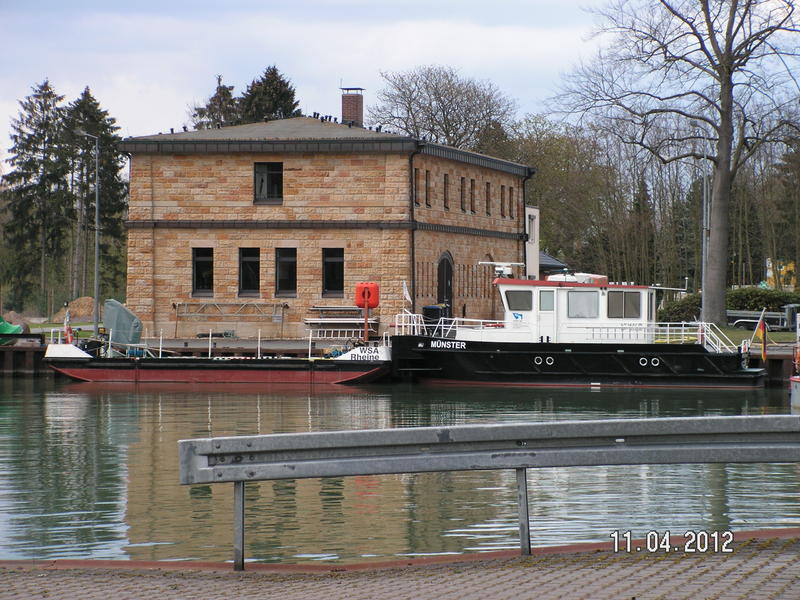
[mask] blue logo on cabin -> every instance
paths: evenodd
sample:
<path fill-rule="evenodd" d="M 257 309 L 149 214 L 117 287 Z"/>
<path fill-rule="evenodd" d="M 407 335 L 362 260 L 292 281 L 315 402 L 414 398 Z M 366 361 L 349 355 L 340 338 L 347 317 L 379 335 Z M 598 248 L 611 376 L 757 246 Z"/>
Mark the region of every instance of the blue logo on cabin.
<path fill-rule="evenodd" d="M 523 316 L 521 313 L 517 313 L 516 312 L 512 313 L 514 319 L 517 320 L 522 320 Z"/>

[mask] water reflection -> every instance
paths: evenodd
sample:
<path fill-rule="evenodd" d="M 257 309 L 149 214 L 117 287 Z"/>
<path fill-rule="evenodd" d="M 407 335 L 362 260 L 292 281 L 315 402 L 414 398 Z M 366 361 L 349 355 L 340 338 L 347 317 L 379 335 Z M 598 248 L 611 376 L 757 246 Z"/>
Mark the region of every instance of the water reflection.
<path fill-rule="evenodd" d="M 788 412 L 785 391 L 693 392 L 669 390 L 581 391 L 468 388 L 293 386 L 188 386 L 158 387 L 54 383 L 47 380 L 9 380 L 0 386 L 0 558 L 106 558 L 227 560 L 231 557 L 232 485 L 178 486 L 177 440 L 192 437 L 497 422 L 708 415 L 771 414 Z M 517 511 L 514 472 L 489 471 L 249 483 L 246 487 L 247 557 L 263 561 L 334 561 L 489 550 L 517 547 Z M 611 530 L 631 530 L 642 536 L 647 530 L 730 529 L 800 525 L 800 478 L 796 465 L 668 465 L 529 470 L 529 486 L 534 545 L 607 540 Z"/>

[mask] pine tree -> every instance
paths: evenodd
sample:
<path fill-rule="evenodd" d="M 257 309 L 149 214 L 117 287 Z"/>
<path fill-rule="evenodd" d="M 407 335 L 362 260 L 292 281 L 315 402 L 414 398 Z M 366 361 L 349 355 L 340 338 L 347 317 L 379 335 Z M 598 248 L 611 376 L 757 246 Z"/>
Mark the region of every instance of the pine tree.
<path fill-rule="evenodd" d="M 239 100 L 241 109 L 242 123 L 249 123 L 300 116 L 301 113 L 298 108 L 299 102 L 295 100 L 295 90 L 289 81 L 279 71 L 274 65 L 267 68 L 260 78 L 253 80 Z"/>
<path fill-rule="evenodd" d="M 32 94 L 21 100 L 19 116 L 11 122 L 10 172 L 2 178 L 7 187 L 3 194 L 2 204 L 7 219 L 4 225 L 4 234 L 12 260 L 5 267 L 6 278 L 13 286 L 7 303 L 22 308 L 23 301 L 33 293 L 38 272 L 38 305 L 43 311 L 46 307 L 48 277 L 58 272 L 57 259 L 62 256 L 66 241 L 65 226 L 72 216 L 71 197 L 66 184 L 67 165 L 61 144 L 62 124 L 62 109 L 59 105 L 63 99 L 54 90 L 47 79 L 32 89 Z"/>
<path fill-rule="evenodd" d="M 99 138 L 100 225 L 101 281 L 101 290 L 119 286 L 120 282 L 124 277 L 124 252 L 120 252 L 125 240 L 123 218 L 127 202 L 127 187 L 120 175 L 125 160 L 123 155 L 117 151 L 117 145 L 120 141 L 115 119 L 102 109 L 87 86 L 80 96 L 67 107 L 64 117 L 65 145 L 69 149 L 70 179 L 74 200 L 73 242 L 69 272 L 69 290 L 72 298 L 88 294 L 91 280 L 88 274 L 93 268 L 93 257 L 95 210 L 95 139 L 77 132 L 80 130 Z"/>
<path fill-rule="evenodd" d="M 211 129 L 219 126 L 223 127 L 237 124 L 241 122 L 239 102 L 232 94 L 234 86 L 222 85 L 222 75 L 217 75 L 217 84 L 215 92 L 206 102 L 203 106 L 196 105 L 192 109 L 191 119 L 194 129 Z"/>

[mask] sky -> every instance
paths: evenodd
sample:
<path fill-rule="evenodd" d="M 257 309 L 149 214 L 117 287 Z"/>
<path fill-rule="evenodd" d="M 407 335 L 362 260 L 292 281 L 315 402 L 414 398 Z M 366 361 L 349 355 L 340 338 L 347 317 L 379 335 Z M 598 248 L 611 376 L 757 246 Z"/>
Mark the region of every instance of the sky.
<path fill-rule="evenodd" d="M 381 72 L 407 71 L 421 65 L 445 65 L 455 67 L 463 77 L 490 81 L 516 102 L 519 117 L 541 111 L 544 100 L 556 94 L 561 77 L 581 59 L 591 57 L 595 43 L 590 38 L 594 16 L 584 9 L 599 6 L 603 0 L 403 0 L 225 0 L 102 2 L 95 0 L 43 1 L 0 0 L 0 37 L 3 41 L 0 76 L 0 172 L 9 172 L 10 121 L 19 115 L 19 101 L 46 78 L 67 103 L 77 98 L 86 85 L 118 124 L 122 137 L 154 134 L 189 124 L 189 106 L 204 102 L 213 92 L 219 73 L 238 95 L 271 64 L 293 83 L 302 112 L 341 116 L 340 87 L 363 87 L 365 109 L 374 104 L 382 85 Z"/>

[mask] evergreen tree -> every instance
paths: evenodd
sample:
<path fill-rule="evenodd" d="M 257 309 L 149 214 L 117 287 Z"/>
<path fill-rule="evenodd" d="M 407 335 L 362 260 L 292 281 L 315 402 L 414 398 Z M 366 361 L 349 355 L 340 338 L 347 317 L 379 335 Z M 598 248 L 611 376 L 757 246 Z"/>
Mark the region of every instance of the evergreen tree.
<path fill-rule="evenodd" d="M 32 89 L 33 93 L 20 102 L 19 116 L 11 122 L 10 172 L 2 178 L 7 188 L 3 191 L 2 204 L 7 219 L 4 225 L 4 232 L 12 264 L 6 265 L 5 274 L 12 287 L 7 303 L 17 308 L 34 291 L 38 274 L 38 296 L 40 309 L 46 309 L 47 279 L 57 272 L 57 259 L 62 255 L 66 241 L 64 224 L 72 217 L 71 196 L 66 184 L 67 165 L 61 144 L 62 124 L 62 109 L 59 105 L 63 99 L 54 90 L 47 79 Z"/>
<path fill-rule="evenodd" d="M 241 122 L 240 103 L 232 94 L 234 86 L 222 85 L 222 75 L 217 75 L 217 84 L 215 93 L 207 100 L 205 106 L 193 106 L 191 117 L 194 129 L 211 129 L 219 126 L 223 127 L 237 124 Z"/>
<path fill-rule="evenodd" d="M 279 71 L 274 65 L 267 68 L 260 78 L 253 80 L 239 100 L 243 123 L 252 123 L 266 120 L 279 119 L 300 116 L 301 113 L 298 108 L 299 102 L 295 100 L 295 90 L 289 81 Z"/>
<path fill-rule="evenodd" d="M 73 243 L 69 268 L 69 283 L 70 297 L 89 295 L 91 278 L 88 273 L 93 272 L 95 207 L 95 139 L 78 133 L 78 129 L 99 138 L 99 147 L 101 290 L 119 287 L 120 281 L 124 280 L 125 262 L 124 251 L 125 239 L 123 218 L 127 203 L 127 187 L 120 175 L 125 158 L 117 149 L 117 144 L 121 141 L 115 119 L 102 109 L 87 87 L 80 96 L 67 107 L 64 116 L 65 147 L 69 149 L 70 183 L 74 199 Z"/>

